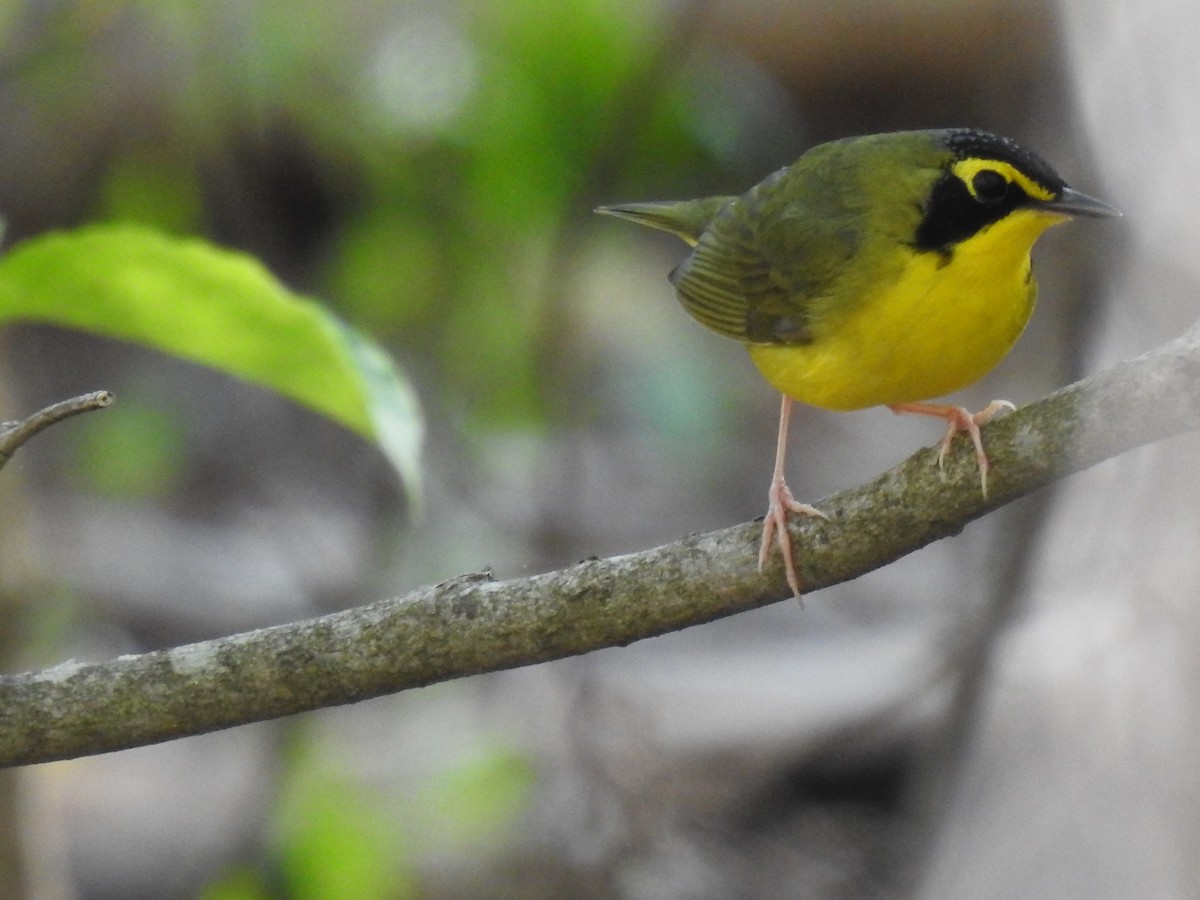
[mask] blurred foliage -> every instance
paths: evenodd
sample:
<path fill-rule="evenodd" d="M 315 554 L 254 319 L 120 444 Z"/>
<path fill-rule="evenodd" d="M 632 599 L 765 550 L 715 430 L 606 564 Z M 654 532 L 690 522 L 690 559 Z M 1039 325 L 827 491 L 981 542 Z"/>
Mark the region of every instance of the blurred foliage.
<path fill-rule="evenodd" d="M 416 896 L 411 863 L 402 830 L 393 822 L 383 798 L 358 784 L 312 771 L 293 772 L 293 781 L 286 786 L 279 822 L 282 833 L 279 851 L 289 896 L 302 900 L 335 900 L 346 897 L 377 898 L 399 898 Z"/>
<path fill-rule="evenodd" d="M 459 763 L 429 777 L 416 791 L 403 812 L 413 845 L 427 852 L 435 850 L 441 853 L 465 855 L 494 843 L 514 824 L 529 803 L 535 780 L 533 768 L 525 757 L 501 748 L 478 752 Z"/>
<path fill-rule="evenodd" d="M 489 849 L 504 844 L 529 803 L 534 776 L 528 761 L 504 749 L 483 750 L 439 772 L 415 777 L 402 794 L 374 789 L 330 760 L 321 758 L 314 744 L 304 744 L 285 773 L 275 817 L 275 847 L 271 855 L 278 861 L 278 871 L 266 876 L 246 866 L 234 868 L 204 890 L 203 900 L 256 900 L 276 895 L 267 883 L 276 878 L 294 900 L 329 900 L 346 897 L 395 900 L 421 896 L 417 858 L 485 857 Z"/>
<path fill-rule="evenodd" d="M 381 352 L 345 327 L 317 304 L 289 292 L 253 259 L 194 240 L 172 239 L 140 226 L 92 226 L 73 233 L 60 233 L 30 240 L 0 259 L 0 322 L 33 321 L 78 328 L 102 336 L 128 340 L 191 360 L 268 387 L 309 407 L 378 444 L 414 493 L 418 487 L 422 424 L 411 391 Z"/>
<path fill-rule="evenodd" d="M 199 184 L 194 174 L 180 167 L 177 159 L 159 146 L 131 146 L 126 153 L 112 160 L 103 183 L 95 218 L 113 221 L 136 221 L 175 234 L 185 234 L 193 230 L 201 219 L 202 201 Z"/>
<path fill-rule="evenodd" d="M 698 105 L 685 79 L 668 77 L 655 97 L 632 89 L 676 48 L 668 43 L 671 8 L 654 4 L 611 4 L 598 0 L 477 2 L 460 4 L 355 2 L 349 3 L 125 2 L 65 4 L 43 13 L 44 41 L 16 70 L 20 82 L 51 111 L 48 119 L 68 134 L 93 116 L 108 115 L 123 125 L 106 136 L 91 213 L 98 218 L 133 219 L 177 232 L 197 231 L 261 254 L 283 278 L 318 290 L 376 337 L 422 359 L 452 403 L 488 420 L 511 425 L 540 423 L 553 376 L 544 363 L 565 349 L 555 323 L 566 305 L 562 231 L 590 211 L 598 174 L 607 179 L 618 158 L 639 191 L 666 190 L 705 156 L 693 132 L 698 108 L 711 120 L 714 92 Z M 285 238 L 300 240 L 301 261 L 276 259 L 249 237 L 257 205 L 275 203 Z M 261 163 L 280 166 L 275 188 L 247 187 L 236 169 Z M 295 196 L 305 190 L 321 196 L 306 207 Z"/>
<path fill-rule="evenodd" d="M 441 386 L 483 416 L 510 423 L 537 421 L 544 412 L 547 373 L 541 363 L 561 335 L 547 332 L 547 323 L 567 300 L 563 284 L 546 283 L 563 273 L 557 234 L 576 216 L 587 213 L 591 178 L 625 126 L 643 128 L 644 122 L 623 121 L 623 86 L 653 48 L 662 12 L 649 5 L 625 6 L 617 16 L 609 4 L 579 0 L 550 5 L 521 0 L 513 3 L 475 5 L 461 26 L 428 10 L 398 23 L 379 50 L 423 46 L 421 53 L 396 55 L 374 67 L 367 122 L 376 126 L 358 163 L 365 193 L 375 202 L 349 219 L 329 274 L 334 296 L 343 297 L 382 334 L 412 349 L 415 335 L 432 351 Z M 652 110 L 660 141 L 644 150 L 669 169 L 680 148 L 691 146 L 674 120 L 670 104 Z M 418 82 L 423 103 L 413 102 L 410 87 Z"/>
<path fill-rule="evenodd" d="M 250 867 L 241 866 L 226 873 L 217 880 L 205 887 L 199 895 L 199 900 L 267 900 L 277 895 L 265 886 L 259 873 Z"/>
<path fill-rule="evenodd" d="M 117 498 L 163 498 L 178 486 L 185 454 L 183 410 L 169 410 L 141 403 L 135 398 L 121 403 L 121 416 L 86 416 L 72 432 L 78 465 L 73 471 L 77 487 L 88 493 Z"/>

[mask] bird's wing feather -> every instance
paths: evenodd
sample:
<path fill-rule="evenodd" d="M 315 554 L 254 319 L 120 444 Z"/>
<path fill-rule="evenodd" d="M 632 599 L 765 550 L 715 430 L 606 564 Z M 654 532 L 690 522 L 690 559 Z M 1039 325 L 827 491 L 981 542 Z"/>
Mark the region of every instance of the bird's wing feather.
<path fill-rule="evenodd" d="M 739 211 L 735 203 L 717 216 L 689 255 L 670 277 L 686 310 L 706 326 L 723 335 L 745 342 L 800 344 L 811 343 L 813 317 L 856 249 L 852 229 L 838 230 L 819 218 L 801 214 L 770 219 Z"/>
<path fill-rule="evenodd" d="M 795 167 L 778 172 L 745 195 L 729 202 L 715 215 L 689 255 L 670 277 L 686 310 L 705 325 L 723 335 L 748 343 L 804 344 L 813 341 L 813 321 L 820 318 L 830 298 L 838 295 L 839 281 L 851 274 L 851 263 L 859 249 L 862 209 L 849 208 L 835 178 L 831 187 L 821 179 L 803 178 Z"/>

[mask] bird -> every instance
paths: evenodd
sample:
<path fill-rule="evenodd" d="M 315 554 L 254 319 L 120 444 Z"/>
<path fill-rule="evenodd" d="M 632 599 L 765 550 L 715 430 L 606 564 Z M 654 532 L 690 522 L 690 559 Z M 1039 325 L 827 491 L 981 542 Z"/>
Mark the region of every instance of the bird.
<path fill-rule="evenodd" d="M 966 432 L 972 442 L 985 497 L 989 464 L 979 429 L 1013 404 L 997 400 L 978 412 L 935 400 L 978 381 L 1006 356 L 1030 320 L 1038 291 L 1029 253 L 1042 232 L 1073 217 L 1113 217 L 1121 214 L 1111 205 L 1070 187 L 1048 162 L 1011 139 L 973 128 L 940 128 L 849 137 L 819 144 L 742 194 L 681 201 L 632 202 L 598 207 L 595 211 L 675 234 L 692 248 L 668 276 L 685 311 L 712 331 L 745 344 L 758 371 L 782 395 L 775 460 L 758 557 L 760 573 L 778 545 L 790 590 L 798 599 L 803 592 L 787 527 L 788 514 L 827 517 L 825 513 L 794 498 L 784 476 L 789 421 L 794 401 L 834 412 L 886 406 L 896 413 L 934 416 L 947 422 L 936 460 L 940 468 L 957 432 Z"/>

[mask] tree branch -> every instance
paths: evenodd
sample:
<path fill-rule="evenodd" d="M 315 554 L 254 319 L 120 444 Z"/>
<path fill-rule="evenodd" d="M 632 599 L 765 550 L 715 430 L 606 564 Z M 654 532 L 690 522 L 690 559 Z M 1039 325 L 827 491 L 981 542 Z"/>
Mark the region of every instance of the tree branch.
<path fill-rule="evenodd" d="M 637 553 L 603 560 L 590 560 L 557 572 L 497 583 L 488 574 L 467 576 L 397 598 L 302 622 L 95 664 L 68 661 L 44 671 L 0 677 L 0 765 L 27 764 L 122 749 L 363 699 L 463 676 L 532 664 L 634 641 L 762 606 L 790 596 L 778 559 L 762 576 L 755 570 L 760 525 L 748 523 Z M 1200 329 L 1199 325 L 1172 343 L 1053 394 L 991 424 L 984 432 L 993 467 L 990 496 L 981 497 L 972 451 L 958 441 L 941 477 L 931 450 L 923 450 L 867 485 L 835 495 L 818 504 L 830 520 L 801 517 L 792 527 L 801 575 L 810 592 L 854 578 L 963 528 L 969 521 L 1057 479 L 1130 449 L 1200 426 Z"/>
<path fill-rule="evenodd" d="M 0 469 L 4 466 L 20 446 L 43 430 L 65 419 L 81 413 L 110 406 L 115 401 L 113 396 L 109 391 L 100 390 L 55 403 L 20 421 L 0 423 Z"/>

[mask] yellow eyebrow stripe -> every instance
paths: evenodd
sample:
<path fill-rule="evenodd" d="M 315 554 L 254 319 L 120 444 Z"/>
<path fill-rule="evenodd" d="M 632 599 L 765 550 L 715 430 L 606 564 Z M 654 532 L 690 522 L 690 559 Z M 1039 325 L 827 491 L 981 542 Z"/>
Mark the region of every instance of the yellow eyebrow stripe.
<path fill-rule="evenodd" d="M 1056 195 L 1044 186 L 1033 180 L 1011 164 L 1001 161 L 976 158 L 968 158 L 954 163 L 952 170 L 964 183 L 973 196 L 975 196 L 973 181 L 975 175 L 984 170 L 991 170 L 1000 174 L 1009 181 L 1018 185 L 1029 196 L 1038 200 L 1049 201 L 1054 199 Z"/>

